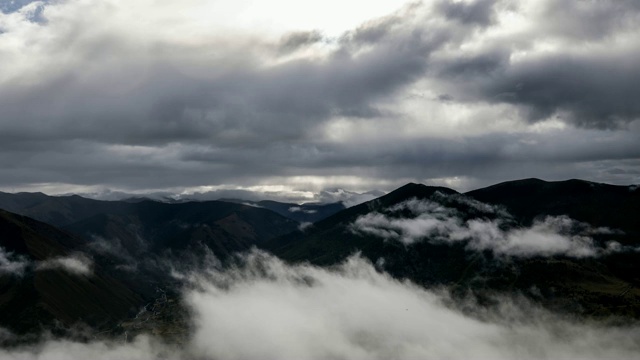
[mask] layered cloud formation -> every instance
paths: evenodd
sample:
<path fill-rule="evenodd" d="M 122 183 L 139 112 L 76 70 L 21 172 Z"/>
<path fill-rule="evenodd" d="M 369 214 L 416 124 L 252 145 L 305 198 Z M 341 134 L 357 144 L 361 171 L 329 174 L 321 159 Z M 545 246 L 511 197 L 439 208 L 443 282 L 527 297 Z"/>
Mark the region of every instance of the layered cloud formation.
<path fill-rule="evenodd" d="M 189 0 L 176 4 L 146 0 L 20 1 L 3 2 L 0 15 L 0 108 L 4 109 L 0 124 L 0 184 L 1 189 L 87 192 L 108 188 L 125 191 L 202 192 L 255 186 L 293 194 L 335 187 L 388 190 L 409 181 L 448 185 L 462 190 L 507 179 L 536 176 L 549 179 L 578 178 L 615 183 L 639 183 L 639 106 L 635 100 L 640 76 L 635 60 L 640 52 L 640 9 L 635 1 L 505 1 L 499 0 L 431 1 L 405 4 L 367 1 L 304 3 L 282 0 L 268 3 Z"/>
<path fill-rule="evenodd" d="M 635 250 L 625 248 L 615 241 L 595 242 L 592 236 L 617 234 L 621 231 L 602 227 L 593 229 L 589 224 L 576 221 L 566 216 L 547 216 L 542 219 L 536 219 L 530 227 L 515 226 L 509 213 L 503 207 L 486 204 L 460 195 L 447 195 L 437 192 L 428 200 L 412 199 L 393 206 L 380 212 L 374 212 L 358 217 L 349 229 L 356 234 L 369 234 L 393 241 L 399 241 L 408 246 L 421 240 L 437 244 L 444 243 L 465 243 L 468 250 L 479 251 L 488 250 L 499 256 L 529 257 L 562 255 L 572 257 L 592 257 L 613 252 Z M 456 203 L 465 205 L 479 212 L 479 216 L 475 216 L 465 219 L 462 213 L 450 206 Z M 491 215 L 493 220 L 485 216 Z"/>
<path fill-rule="evenodd" d="M 401 282 L 375 270 L 370 263 L 355 257 L 330 270 L 305 265 L 289 266 L 266 254 L 255 252 L 244 257 L 244 265 L 221 272 L 212 270 L 190 277 L 197 287 L 184 294 L 194 313 L 194 333 L 184 346 L 166 345 L 143 335 L 130 343 L 108 342 L 77 343 L 66 341 L 50 341 L 35 347 L 25 347 L 0 351 L 2 359 L 109 359 L 116 358 L 139 359 L 179 358 L 218 359 L 327 359 L 449 358 L 454 359 L 487 358 L 497 359 L 530 358 L 632 359 L 640 349 L 637 340 L 638 328 L 633 326 L 610 326 L 587 324 L 566 320 L 537 308 L 521 299 L 501 299 L 503 305 L 497 309 L 489 311 L 471 303 L 466 306 L 471 315 L 464 315 L 450 306 L 446 293 L 426 290 L 407 282 Z"/>

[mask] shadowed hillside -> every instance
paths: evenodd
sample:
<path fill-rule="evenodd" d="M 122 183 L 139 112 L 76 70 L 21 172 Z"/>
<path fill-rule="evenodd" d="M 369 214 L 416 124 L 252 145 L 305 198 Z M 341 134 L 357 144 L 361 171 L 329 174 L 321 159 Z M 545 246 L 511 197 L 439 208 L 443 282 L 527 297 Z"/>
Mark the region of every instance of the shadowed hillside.
<path fill-rule="evenodd" d="M 564 181 L 548 182 L 537 179 L 526 179 L 507 182 L 468 192 L 464 194 L 485 203 L 505 205 L 506 209 L 523 222 L 530 222 L 537 217 L 543 215 L 566 215 L 574 219 L 588 223 L 594 226 L 604 226 L 616 229 L 621 229 L 627 234 L 630 241 L 638 240 L 640 233 L 640 222 L 637 217 L 640 212 L 640 191 L 631 186 L 620 186 L 590 182 L 576 179 Z"/>
<path fill-rule="evenodd" d="M 21 334 L 37 331 L 42 326 L 56 326 L 59 330 L 80 323 L 87 324 L 99 328 L 112 328 L 120 320 L 135 313 L 142 304 L 143 300 L 138 294 L 106 274 L 100 266 L 93 264 L 87 264 L 88 272 L 76 271 L 75 265 L 83 265 L 74 249 L 82 243 L 78 238 L 38 221 L 4 211 L 0 211 L 0 244 L 3 260 L 0 269 L 0 325 L 16 333 Z"/>
<path fill-rule="evenodd" d="M 356 251 L 396 278 L 406 278 L 428 287 L 441 285 L 452 286 L 460 296 L 473 296 L 489 303 L 492 294 L 501 293 L 508 294 L 519 293 L 550 308 L 597 317 L 618 316 L 640 318 L 640 283 L 636 264 L 640 263 L 640 242 L 633 234 L 638 225 L 629 220 L 638 205 L 637 196 L 627 188 L 573 181 L 562 184 L 557 188 L 539 180 L 527 180 L 474 191 L 465 196 L 448 189 L 409 184 L 380 198 L 343 211 L 316 224 L 303 232 L 293 233 L 266 243 L 264 247 L 283 259 L 293 262 L 309 262 L 320 265 L 336 264 Z M 493 200 L 486 193 L 505 201 Z M 625 215 L 613 215 L 626 210 Z"/>

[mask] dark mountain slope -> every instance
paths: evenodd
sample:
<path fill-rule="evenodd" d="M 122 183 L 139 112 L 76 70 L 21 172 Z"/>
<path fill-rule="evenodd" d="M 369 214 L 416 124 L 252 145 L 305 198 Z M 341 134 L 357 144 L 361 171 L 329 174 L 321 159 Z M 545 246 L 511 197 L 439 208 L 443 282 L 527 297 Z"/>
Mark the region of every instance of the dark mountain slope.
<path fill-rule="evenodd" d="M 9 261 L 23 265 L 20 271 L 0 271 L 0 325 L 18 334 L 22 334 L 36 330 L 41 326 L 50 327 L 68 327 L 79 322 L 100 328 L 112 328 L 119 321 L 135 312 L 144 303 L 141 297 L 118 281 L 105 274 L 101 267 L 93 265 L 92 274 L 79 274 L 66 270 L 62 267 L 43 268 L 41 265 L 48 261 L 75 256 L 74 248 L 80 245 L 82 241 L 49 225 L 18 215 L 0 210 L 0 245 Z"/>
<path fill-rule="evenodd" d="M 211 248 L 217 256 L 224 257 L 236 251 L 246 250 L 253 245 L 258 244 L 274 237 L 283 235 L 296 229 L 298 225 L 295 221 L 285 218 L 269 210 L 238 204 L 219 201 L 196 202 L 169 204 L 151 201 L 128 204 L 127 212 L 98 214 L 65 227 L 69 231 L 79 234 L 89 241 L 97 236 L 107 240 L 117 240 L 134 255 L 143 252 L 160 253 L 166 250 L 183 250 L 191 245 L 202 244 Z"/>
<path fill-rule="evenodd" d="M 619 186 L 574 179 L 570 180 L 549 182 L 537 179 L 522 179 L 498 184 L 466 193 L 466 195 L 483 202 L 502 205 L 522 223 L 529 224 L 535 219 L 548 215 L 566 215 L 579 221 L 587 223 L 595 227 L 607 227 L 615 232 L 604 236 L 610 240 L 614 240 L 626 246 L 633 247 L 640 247 L 640 190 L 633 186 Z M 640 260 L 637 253 L 631 251 L 611 254 L 600 259 L 615 276 L 635 284 L 640 284 Z"/>
<path fill-rule="evenodd" d="M 501 183 L 488 187 L 468 192 L 464 194 L 485 203 L 505 205 L 508 211 L 525 223 L 529 223 L 535 218 L 541 215 L 567 215 L 574 219 L 599 227 L 609 227 L 615 229 L 620 229 L 637 239 L 640 232 L 640 222 L 638 218 L 640 211 L 640 190 L 627 186 L 618 186 L 571 179 L 573 180 L 549 182 L 537 179 L 525 179 Z"/>
<path fill-rule="evenodd" d="M 22 215 L 56 226 L 64 226 L 98 214 L 108 213 L 113 214 L 129 214 L 131 208 L 128 203 L 116 201 L 102 201 L 84 198 L 76 195 L 68 196 L 50 196 L 39 193 L 20 193 L 14 194 L 0 193 L 0 208 Z"/>
<path fill-rule="evenodd" d="M 141 199 L 137 201 L 102 201 L 84 198 L 79 196 L 49 196 L 39 193 L 22 193 L 14 194 L 0 193 L 0 208 L 7 208 L 18 213 L 76 233 L 89 242 L 97 236 L 109 241 L 113 240 L 133 254 L 138 255 L 145 251 L 159 252 L 165 249 L 174 250 L 183 250 L 190 245 L 197 243 L 210 247 L 216 255 L 224 257 L 236 251 L 246 250 L 252 245 L 295 230 L 299 224 L 266 209 L 220 201 L 187 202 L 171 204 Z"/>
<path fill-rule="evenodd" d="M 289 203 L 282 203 L 274 201 L 265 200 L 257 203 L 257 205 L 276 212 L 281 215 L 300 222 L 309 222 L 314 223 L 324 219 L 336 213 L 345 209 L 345 207 L 341 202 L 325 204 L 305 203 L 300 205 Z"/>
<path fill-rule="evenodd" d="M 219 201 L 194 202 L 169 204 L 152 201 L 144 201 L 128 204 L 127 212 L 118 214 L 105 213 L 92 216 L 63 228 L 78 235 L 86 241 L 84 249 L 115 278 L 136 290 L 147 298 L 156 296 L 156 288 L 177 289 L 181 286 L 176 279 L 172 278 L 168 266 L 170 264 L 187 267 L 198 266 L 212 254 L 219 260 L 226 261 L 235 253 L 247 250 L 272 238 L 283 235 L 297 229 L 298 223 L 266 209 Z"/>
<path fill-rule="evenodd" d="M 8 193 L 0 192 L 0 208 L 4 209 L 11 212 L 18 213 L 23 209 L 28 208 L 43 202 L 47 200 L 49 196 L 39 192 L 35 193 L 29 193 L 25 192 L 17 193 Z"/>
<path fill-rule="evenodd" d="M 609 222 L 610 215 L 602 215 L 620 208 L 633 209 L 633 195 L 626 188 L 613 203 L 604 201 L 588 211 L 581 209 L 609 197 L 609 192 L 619 192 L 619 188 L 600 187 L 605 194 L 594 193 L 587 182 L 587 189 L 580 183 L 553 193 L 565 196 L 565 200 L 551 203 L 551 195 L 530 192 L 541 184 L 539 180 L 528 180 L 502 194 L 514 216 L 507 214 L 503 208 L 481 203 L 448 189 L 409 184 L 387 195 L 356 207 L 347 209 L 319 222 L 304 232 L 293 233 L 266 243 L 265 248 L 287 261 L 296 262 L 306 261 L 320 265 L 329 265 L 343 260 L 356 251 L 396 278 L 409 279 L 424 286 L 452 286 L 460 297 L 472 295 L 488 303 L 494 294 L 523 294 L 534 301 L 556 310 L 598 317 L 619 316 L 626 318 L 640 318 L 640 284 L 639 273 L 640 253 L 634 250 L 604 251 L 588 256 L 554 253 L 547 255 L 543 252 L 525 256 L 498 253 L 501 248 L 490 244 L 498 241 L 519 250 L 526 241 L 532 248 L 555 247 L 557 242 L 570 241 L 578 247 L 582 238 L 572 233 L 558 233 L 551 227 L 532 222 L 537 218 L 544 222 L 546 215 L 568 215 L 582 221 L 600 219 L 596 226 L 624 225 L 623 231 L 632 231 L 634 225 L 627 221 Z M 607 240 L 620 240 L 617 234 L 594 235 L 594 246 L 604 249 Z M 406 199 L 427 199 L 430 206 L 408 210 Z M 360 231 L 354 224 L 365 218 L 374 231 Z M 416 235 L 422 228 L 427 228 L 431 221 L 443 229 Z M 400 234 L 406 230 L 415 239 L 403 242 Z M 448 237 L 451 231 L 463 231 L 456 241 Z M 475 250 L 470 244 L 485 244 Z M 534 232 L 531 226 L 539 226 Z M 471 231 L 475 225 L 478 232 Z M 503 234 L 492 237 L 495 232 Z M 485 240 L 477 239 L 487 235 Z"/>
<path fill-rule="evenodd" d="M 232 203 L 246 204 L 271 210 L 283 216 L 301 223 L 309 222 L 314 223 L 345 209 L 345 206 L 340 202 L 324 204 L 318 203 L 307 203 L 301 204 L 289 203 L 285 203 L 269 200 L 265 200 L 256 202 L 237 199 L 221 199 L 221 201 L 234 202 Z"/>
<path fill-rule="evenodd" d="M 176 203 L 171 204 L 142 199 L 134 202 L 91 200 L 76 195 L 70 196 L 49 196 L 39 193 L 24 193 L 14 194 L 0 193 L 0 206 L 15 212 L 79 234 L 89 242 L 95 235 L 107 239 L 118 239 L 127 249 L 150 250 L 183 248 L 191 243 L 191 234 L 198 234 L 198 239 L 226 243 L 227 250 L 221 251 L 220 256 L 226 256 L 229 252 L 246 249 L 254 244 L 295 230 L 298 226 L 297 222 L 285 218 L 269 210 L 240 204 L 221 201 L 211 201 Z"/>
<path fill-rule="evenodd" d="M 440 192 L 444 194 L 458 194 L 453 190 L 441 187 L 433 187 L 411 183 L 377 199 L 346 209 L 318 222 L 303 232 L 297 231 L 265 243 L 264 248 L 289 261 L 309 261 L 316 264 L 324 265 L 339 262 L 356 251 L 362 251 L 366 256 L 375 260 L 379 257 L 402 246 L 394 243 L 386 242 L 378 238 L 354 236 L 349 227 L 359 216 L 388 207 L 409 199 L 426 199 L 430 197 L 436 192 Z"/>
<path fill-rule="evenodd" d="M 135 289 L 147 299 L 156 296 L 156 287 L 164 287 L 176 282 L 170 276 L 166 267 L 166 260 L 190 264 L 212 252 L 220 259 L 225 259 L 235 252 L 247 250 L 252 246 L 297 229 L 298 223 L 266 209 L 219 201 L 168 203 L 144 200 L 130 202 L 114 201 L 101 201 L 83 198 L 79 196 L 48 196 L 41 194 L 20 193 L 16 194 L 0 194 L 0 207 L 7 205 L 23 214 L 60 227 L 79 236 L 83 241 L 70 247 L 76 250 L 89 253 L 102 268 L 125 285 Z"/>
<path fill-rule="evenodd" d="M 21 193 L 13 194 L 0 192 L 0 208 L 23 215 L 57 226 L 67 226 L 82 220 L 101 214 L 122 215 L 126 216 L 136 214 L 139 210 L 135 205 L 143 203 L 159 203 L 175 205 L 181 204 L 216 203 L 213 201 L 163 202 L 159 202 L 144 198 L 132 198 L 119 201 L 103 201 L 85 198 L 76 195 L 66 196 L 50 196 L 40 193 Z M 316 222 L 346 208 L 342 203 L 320 204 L 311 203 L 305 204 L 284 203 L 266 200 L 257 202 L 232 199 L 226 199 L 219 202 L 228 202 L 239 204 L 250 205 L 270 210 L 290 219 L 300 222 Z"/>

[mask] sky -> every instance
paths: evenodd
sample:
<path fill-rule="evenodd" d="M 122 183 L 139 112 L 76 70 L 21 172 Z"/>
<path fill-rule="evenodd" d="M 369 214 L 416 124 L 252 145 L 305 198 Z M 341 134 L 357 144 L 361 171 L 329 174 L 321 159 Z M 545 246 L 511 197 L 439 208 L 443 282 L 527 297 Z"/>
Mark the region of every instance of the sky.
<path fill-rule="evenodd" d="M 318 199 L 322 190 L 340 188 L 361 192 L 375 189 L 389 191 L 408 182 L 441 185 L 464 191 L 514 179 L 535 177 L 547 180 L 581 179 L 623 185 L 640 183 L 640 65 L 640 1 L 558 0 L 393 1 L 187 0 L 176 2 L 157 0 L 0 0 L 0 191 L 40 191 L 51 194 L 74 193 L 112 194 L 160 192 L 178 194 L 237 191 L 299 201 Z"/>

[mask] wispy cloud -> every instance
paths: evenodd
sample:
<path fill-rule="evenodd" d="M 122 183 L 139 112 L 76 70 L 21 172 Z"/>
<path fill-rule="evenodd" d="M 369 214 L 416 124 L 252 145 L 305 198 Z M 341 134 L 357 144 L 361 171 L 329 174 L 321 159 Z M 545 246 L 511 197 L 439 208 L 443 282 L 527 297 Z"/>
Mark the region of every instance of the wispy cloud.
<path fill-rule="evenodd" d="M 25 270 L 29 264 L 28 260 L 21 256 L 8 252 L 2 247 L 0 247 L 0 274 L 12 274 L 22 276 Z"/>
<path fill-rule="evenodd" d="M 79 253 L 65 257 L 58 257 L 49 259 L 39 262 L 36 266 L 36 270 L 60 269 L 75 275 L 82 275 L 87 276 L 92 275 L 93 271 L 92 269 L 93 265 L 92 260 L 85 255 L 80 253 Z"/>
<path fill-rule="evenodd" d="M 293 207 L 288 208 L 288 211 L 293 213 L 300 212 L 307 214 L 313 214 L 317 213 L 317 210 L 313 209 L 305 209 L 301 207 L 297 206 L 293 206 Z"/>
<path fill-rule="evenodd" d="M 358 217 L 350 227 L 355 234 L 368 234 L 410 245 L 419 241 L 425 241 L 433 243 L 465 243 L 468 250 L 481 251 L 488 250 L 499 256 L 508 256 L 525 257 L 562 255 L 573 257 L 592 257 L 623 250 L 619 244 L 611 240 L 601 245 L 593 240 L 593 235 L 609 235 L 619 233 L 619 231 L 607 228 L 593 228 L 588 224 L 577 221 L 565 216 L 548 216 L 543 219 L 536 219 L 530 227 L 520 227 L 515 225 L 512 218 L 504 208 L 487 204 L 459 195 L 445 195 L 437 192 L 430 200 L 421 200 L 413 199 L 403 202 L 381 212 L 374 212 Z M 465 218 L 461 212 L 450 206 L 455 203 L 466 205 L 475 216 Z M 493 215 L 494 219 L 489 219 L 485 215 Z"/>

